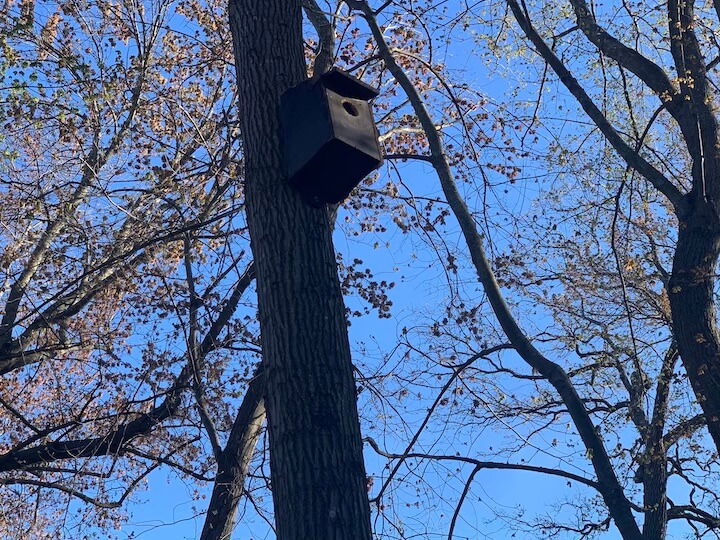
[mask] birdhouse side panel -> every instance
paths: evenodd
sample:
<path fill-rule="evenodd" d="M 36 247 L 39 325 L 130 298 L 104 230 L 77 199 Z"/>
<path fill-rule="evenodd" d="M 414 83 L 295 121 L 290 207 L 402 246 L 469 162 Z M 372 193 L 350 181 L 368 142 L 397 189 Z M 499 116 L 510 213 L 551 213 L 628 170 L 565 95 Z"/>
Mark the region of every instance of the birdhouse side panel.
<path fill-rule="evenodd" d="M 370 173 L 378 167 L 378 160 L 374 157 L 350 147 L 340 139 L 336 139 L 329 145 L 334 155 L 343 156 L 342 162 L 338 159 L 336 165 L 333 169 L 335 173 L 327 183 L 325 199 L 330 203 L 339 203 L 346 199 L 354 188 L 360 184 Z"/>
<path fill-rule="evenodd" d="M 320 88 L 305 83 L 289 90 L 282 96 L 280 107 L 280 116 L 281 122 L 280 133 L 283 162 L 287 180 L 293 184 L 299 181 L 298 175 L 333 137 L 332 122 L 324 93 Z"/>

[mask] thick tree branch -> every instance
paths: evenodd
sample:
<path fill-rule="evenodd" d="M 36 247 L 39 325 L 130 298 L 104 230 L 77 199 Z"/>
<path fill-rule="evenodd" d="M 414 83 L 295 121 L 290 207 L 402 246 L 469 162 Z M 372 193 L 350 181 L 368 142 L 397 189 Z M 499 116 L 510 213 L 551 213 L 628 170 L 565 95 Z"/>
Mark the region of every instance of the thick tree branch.
<path fill-rule="evenodd" d="M 659 66 L 632 48 L 626 46 L 600 26 L 596 20 L 585 0 L 569 0 L 576 15 L 577 24 L 589 41 L 595 45 L 600 52 L 616 61 L 622 66 L 633 73 L 658 95 L 665 94 L 671 97 L 676 91 L 664 70 Z M 522 15 L 526 18 L 526 12 Z"/>
<path fill-rule="evenodd" d="M 244 398 L 239 408 L 227 443 L 217 461 L 217 473 L 200 540 L 227 540 L 231 538 L 237 506 L 244 489 L 244 485 L 251 459 L 259 438 L 265 417 L 265 409 L 263 399 L 265 389 L 263 372 L 259 370 L 250 382 Z"/>
<path fill-rule="evenodd" d="M 663 445 L 667 448 L 679 442 L 683 438 L 691 435 L 692 433 L 706 425 L 705 414 L 699 414 L 684 421 L 676 426 L 664 435 L 663 440 Z"/>
<path fill-rule="evenodd" d="M 644 432 L 645 444 L 645 449 L 639 465 L 644 486 L 643 495 L 643 504 L 646 509 L 643 527 L 643 534 L 645 538 L 665 538 L 667 531 L 667 450 L 663 436 L 666 421 L 668 404 L 673 373 L 679 355 L 676 343 L 672 342 L 664 357 L 657 383 L 652 416 L 648 430 Z"/>
<path fill-rule="evenodd" d="M 699 148 L 698 141 L 695 115 L 681 93 L 676 89 L 663 69 L 634 49 L 626 46 L 600 26 L 596 20 L 585 0 L 570 0 L 577 18 L 578 25 L 590 42 L 594 44 L 601 53 L 611 58 L 634 74 L 657 94 L 670 113 L 678 123 L 687 143 L 690 148 Z M 525 15 L 529 25 L 529 18 Z"/>
<path fill-rule="evenodd" d="M 572 383 L 562 368 L 544 357 L 533 345 L 517 324 L 504 299 L 487 258 L 473 218 L 457 189 L 450 166 L 446 158 L 440 136 L 417 90 L 394 58 L 384 38 L 383 34 L 369 5 L 365 1 L 347 0 L 349 6 L 362 12 L 370 28 L 377 45 L 379 53 L 388 69 L 406 93 L 417 116 L 426 132 L 434 167 L 438 175 L 443 191 L 460 226 L 470 251 L 471 257 L 494 312 L 507 337 L 523 359 L 550 382 L 566 404 L 577 429 L 587 449 L 597 476 L 599 489 L 619 529 L 626 539 L 640 539 L 641 535 L 628 501 L 616 476 L 605 447 Z M 647 170 L 676 206 L 682 205 L 682 196 L 667 179 L 628 147 L 600 114 L 606 128 L 615 139 L 618 145 L 636 165 Z M 547 50 L 555 68 L 562 65 L 552 52 Z M 571 78 L 576 88 L 583 89 Z M 519 7 L 514 3 L 520 15 Z"/>
<path fill-rule="evenodd" d="M 696 148 L 690 147 L 693 159 L 692 170 L 695 196 L 701 201 L 711 199 L 715 205 L 720 204 L 720 179 L 718 175 L 720 152 L 718 148 L 718 127 L 716 118 L 711 105 L 715 100 L 709 88 L 705 63 L 694 29 L 694 0 L 668 0 L 668 17 L 671 51 L 674 58 L 683 95 L 690 98 L 692 105 L 691 109 L 694 121 L 694 128 L 699 134 L 699 144 Z"/>
<path fill-rule="evenodd" d="M 182 390 L 187 386 L 190 370 L 186 366 L 176 380 L 174 385 L 161 405 L 101 437 L 64 441 L 55 441 L 27 449 L 8 453 L 0 456 L 0 472 L 22 469 L 42 463 L 46 463 L 59 460 L 121 454 L 123 446 L 138 436 L 147 434 L 155 427 L 175 413 L 179 407 Z"/>
<path fill-rule="evenodd" d="M 335 51 L 335 31 L 333 25 L 319 6 L 315 0 L 302 0 L 303 8 L 309 20 L 317 32 L 319 40 L 318 47 L 313 64 L 313 77 L 318 76 L 330 70 L 333 64 Z"/>
<path fill-rule="evenodd" d="M 712 529 L 720 529 L 720 518 L 713 515 L 694 506 L 682 505 L 677 506 L 671 506 L 668 511 L 668 519 L 684 519 L 697 522 L 702 523 Z"/>
<path fill-rule="evenodd" d="M 662 173 L 646 160 L 627 143 L 620 136 L 590 97 L 561 61 L 544 41 L 534 28 L 516 0 L 506 0 L 522 30 L 533 44 L 537 52 L 550 66 L 604 136 L 627 164 L 641 174 L 659 191 L 665 195 L 679 215 L 685 215 L 687 203 L 682 193 Z"/>
<path fill-rule="evenodd" d="M 22 450 L 12 451 L 0 456 L 0 472 L 20 469 L 39 464 L 58 460 L 121 454 L 125 445 L 137 437 L 148 434 L 153 429 L 177 412 L 183 391 L 189 386 L 192 374 L 192 367 L 187 363 L 168 391 L 162 404 L 143 414 L 101 437 L 52 442 Z M 217 317 L 211 325 L 199 347 L 198 356 L 203 357 L 216 348 L 219 334 L 231 318 L 243 294 L 253 281 L 255 274 L 252 262 L 238 281 L 230 297 Z"/>

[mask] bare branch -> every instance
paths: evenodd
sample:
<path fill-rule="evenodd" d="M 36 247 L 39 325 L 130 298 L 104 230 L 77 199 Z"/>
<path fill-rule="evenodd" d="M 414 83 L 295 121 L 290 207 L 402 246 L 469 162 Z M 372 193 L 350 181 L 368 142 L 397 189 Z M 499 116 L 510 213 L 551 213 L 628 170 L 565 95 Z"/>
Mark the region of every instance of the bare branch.
<path fill-rule="evenodd" d="M 377 443 L 371 438 L 367 437 L 363 439 L 379 454 L 390 459 L 405 459 L 412 458 L 445 461 L 456 461 L 471 464 L 480 469 L 494 469 L 521 470 L 541 473 L 561 477 L 581 483 L 597 490 L 601 492 L 601 487 L 599 483 L 595 481 L 563 470 L 522 464 L 504 463 L 499 462 L 483 461 L 463 456 L 443 455 L 438 455 L 419 453 L 395 454 L 382 450 Z"/>
<path fill-rule="evenodd" d="M 308 18 L 318 34 L 319 40 L 318 48 L 313 65 L 313 77 L 318 76 L 330 70 L 334 62 L 335 46 L 335 31 L 333 26 L 315 0 L 302 0 L 303 7 Z"/>

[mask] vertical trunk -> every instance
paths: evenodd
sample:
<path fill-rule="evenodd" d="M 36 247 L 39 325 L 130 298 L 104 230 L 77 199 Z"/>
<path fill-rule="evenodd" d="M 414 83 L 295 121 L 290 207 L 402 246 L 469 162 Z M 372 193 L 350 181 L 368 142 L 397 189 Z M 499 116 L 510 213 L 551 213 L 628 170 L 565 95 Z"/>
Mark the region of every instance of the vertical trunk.
<path fill-rule="evenodd" d="M 231 540 L 236 510 L 243 490 L 248 469 L 261 432 L 261 428 L 265 417 L 265 409 L 262 397 L 264 389 L 264 380 L 260 372 L 250 383 L 235 420 L 226 446 L 218 459 L 217 474 L 213 490 L 200 540 Z"/>
<path fill-rule="evenodd" d="M 660 373 L 657 382 L 652 417 L 645 438 L 646 450 L 640 462 L 641 476 L 644 485 L 643 504 L 645 511 L 643 530 L 643 538 L 647 540 L 664 540 L 667 533 L 667 456 L 664 435 L 670 392 L 674 369 L 678 358 L 678 351 L 674 341 L 664 358 Z"/>
<path fill-rule="evenodd" d="M 694 211 L 688 220 L 680 223 L 677 245 L 669 287 L 669 293 L 674 333 L 682 361 L 707 422 L 708 428 L 716 446 L 720 452 L 720 336 L 718 332 L 713 294 L 715 268 L 720 250 L 720 228 L 715 217 L 706 204 L 702 206 L 708 212 Z"/>
<path fill-rule="evenodd" d="M 306 77 L 302 45 L 300 0 L 231 0 L 229 8 L 238 77 L 240 114 L 244 145 L 247 217 L 257 275 L 259 314 L 266 386 L 265 404 L 267 409 L 272 485 L 277 535 L 280 540 L 370 539 L 370 521 L 355 389 L 343 304 L 326 210 L 307 207 L 282 178 L 277 113 L 280 94 Z"/>
<path fill-rule="evenodd" d="M 644 484 L 644 492 L 643 505 L 645 509 L 645 518 L 643 528 L 643 538 L 647 540 L 664 540 L 667 532 L 667 498 L 666 489 L 667 485 L 666 472 L 666 463 L 663 448 L 656 453 L 651 461 L 643 466 Z M 664 454 L 659 455 L 660 451 Z"/>

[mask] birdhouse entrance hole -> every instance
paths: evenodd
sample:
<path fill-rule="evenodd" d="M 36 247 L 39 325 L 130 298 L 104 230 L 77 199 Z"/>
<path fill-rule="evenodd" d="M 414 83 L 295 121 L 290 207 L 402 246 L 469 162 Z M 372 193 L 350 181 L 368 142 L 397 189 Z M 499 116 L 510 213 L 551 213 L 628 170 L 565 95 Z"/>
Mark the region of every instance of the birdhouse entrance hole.
<path fill-rule="evenodd" d="M 356 108 L 354 104 L 348 101 L 344 101 L 343 100 L 342 105 L 346 112 L 352 116 L 356 117 L 359 116 L 359 112 L 357 108 Z"/>

